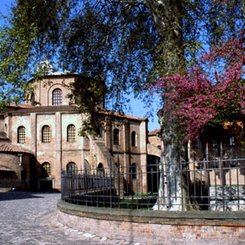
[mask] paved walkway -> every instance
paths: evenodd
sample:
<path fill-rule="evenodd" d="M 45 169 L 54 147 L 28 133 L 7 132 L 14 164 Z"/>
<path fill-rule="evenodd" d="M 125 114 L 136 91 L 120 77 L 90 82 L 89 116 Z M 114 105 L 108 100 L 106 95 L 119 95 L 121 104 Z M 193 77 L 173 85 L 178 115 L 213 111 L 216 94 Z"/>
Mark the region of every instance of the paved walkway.
<path fill-rule="evenodd" d="M 25 245 L 52 245 L 56 244 L 69 245 L 81 245 L 114 244 L 129 244 L 125 241 L 112 241 L 105 237 L 99 237 L 95 235 L 81 232 L 65 227 L 57 221 L 56 205 L 58 200 L 60 198 L 60 194 L 56 193 L 40 193 L 18 192 L 9 192 L 7 193 L 0 193 L 0 245 L 8 245 L 12 244 Z"/>

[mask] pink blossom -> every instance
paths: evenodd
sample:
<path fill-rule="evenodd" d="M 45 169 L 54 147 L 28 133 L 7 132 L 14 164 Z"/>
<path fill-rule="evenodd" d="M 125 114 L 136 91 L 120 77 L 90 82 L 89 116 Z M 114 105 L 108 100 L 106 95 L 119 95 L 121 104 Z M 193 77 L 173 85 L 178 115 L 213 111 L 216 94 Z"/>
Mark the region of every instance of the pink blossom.
<path fill-rule="evenodd" d="M 233 113 L 230 108 L 230 105 L 233 105 L 235 110 L 245 114 L 245 87 L 244 72 L 245 58 L 244 45 L 241 39 L 232 38 L 232 39 L 211 48 L 209 53 L 205 53 L 201 58 L 201 63 L 192 67 L 184 74 L 176 74 L 172 76 L 167 76 L 160 79 L 150 88 L 159 91 L 163 91 L 162 97 L 163 96 L 165 103 L 163 110 L 163 112 L 171 112 L 173 117 L 183 129 L 186 138 L 191 139 L 195 139 L 202 131 L 204 126 L 221 115 L 222 112 Z M 218 61 L 223 63 L 222 67 L 218 67 L 214 71 L 215 65 Z M 207 72 L 201 67 L 211 67 Z M 215 80 L 210 80 L 211 76 Z M 210 74 L 212 70 L 214 74 Z"/>

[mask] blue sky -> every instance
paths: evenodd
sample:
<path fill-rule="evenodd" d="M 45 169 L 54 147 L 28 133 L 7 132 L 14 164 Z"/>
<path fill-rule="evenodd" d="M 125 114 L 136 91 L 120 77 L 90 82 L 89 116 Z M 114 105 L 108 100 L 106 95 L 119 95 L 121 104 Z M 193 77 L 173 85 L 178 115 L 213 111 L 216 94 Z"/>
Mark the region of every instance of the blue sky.
<path fill-rule="evenodd" d="M 6 13 L 4 14 L 8 13 L 6 11 L 6 7 L 10 6 L 11 3 L 15 1 L 11 0 L 0 0 L 0 9 L 1 13 Z"/>
<path fill-rule="evenodd" d="M 131 110 L 125 113 L 142 118 L 146 117 L 147 113 L 149 113 L 150 112 L 153 116 L 149 118 L 148 130 L 150 131 L 155 129 L 159 128 L 159 126 L 157 116 L 156 114 L 159 109 L 159 106 L 160 102 L 159 98 L 156 97 L 155 96 L 153 105 L 150 107 L 144 103 L 137 99 L 136 99 L 132 96 L 130 97 L 131 101 L 130 104 Z M 14 2 L 14 0 L 0 0 L 0 12 L 6 15 L 9 12 L 7 11 L 12 2 Z M 1 19 L 0 22 L 1 24 Z"/>

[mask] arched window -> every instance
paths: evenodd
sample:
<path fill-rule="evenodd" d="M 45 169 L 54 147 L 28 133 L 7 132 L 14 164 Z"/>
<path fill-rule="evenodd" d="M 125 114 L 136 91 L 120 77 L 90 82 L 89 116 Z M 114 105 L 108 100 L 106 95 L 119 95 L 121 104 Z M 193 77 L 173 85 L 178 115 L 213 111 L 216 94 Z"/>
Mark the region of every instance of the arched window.
<path fill-rule="evenodd" d="M 68 174 L 73 175 L 77 174 L 78 170 L 76 164 L 73 162 L 69 162 L 66 166 L 67 175 Z"/>
<path fill-rule="evenodd" d="M 115 145 L 119 145 L 119 129 L 114 129 L 113 132 L 113 144 Z"/>
<path fill-rule="evenodd" d="M 53 90 L 52 95 L 52 105 L 59 106 L 57 105 L 62 105 L 62 90 L 58 88 L 57 88 Z"/>
<path fill-rule="evenodd" d="M 42 165 L 42 175 L 41 173 L 42 177 L 49 177 L 51 174 L 51 164 L 47 162 L 44 162 Z"/>
<path fill-rule="evenodd" d="M 134 147 L 136 146 L 136 133 L 134 130 L 131 134 L 131 146 Z"/>
<path fill-rule="evenodd" d="M 24 126 L 20 126 L 19 128 L 18 126 L 17 133 L 17 143 L 24 144 L 25 142 L 25 127 Z"/>
<path fill-rule="evenodd" d="M 105 174 L 105 172 L 104 167 L 102 163 L 99 163 L 97 169 L 97 174 L 100 176 L 104 176 Z"/>
<path fill-rule="evenodd" d="M 129 170 L 130 170 L 130 174 L 132 179 L 136 179 L 137 177 L 137 167 L 135 163 L 132 163 Z"/>
<path fill-rule="evenodd" d="M 31 105 L 35 105 L 35 95 L 36 94 L 32 93 L 30 99 Z"/>
<path fill-rule="evenodd" d="M 75 142 L 76 136 L 76 129 L 74 125 L 73 124 L 69 124 L 71 125 L 68 125 L 67 130 L 67 142 Z"/>
<path fill-rule="evenodd" d="M 50 127 L 46 125 L 42 127 L 42 143 L 50 143 L 51 139 Z"/>

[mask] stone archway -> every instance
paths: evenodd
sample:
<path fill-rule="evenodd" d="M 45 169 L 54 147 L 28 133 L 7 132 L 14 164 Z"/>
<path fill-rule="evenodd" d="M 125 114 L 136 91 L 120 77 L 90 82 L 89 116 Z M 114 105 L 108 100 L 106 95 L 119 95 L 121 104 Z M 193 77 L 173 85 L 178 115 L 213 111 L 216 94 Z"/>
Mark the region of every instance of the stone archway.
<path fill-rule="evenodd" d="M 159 164 L 160 160 L 161 152 L 160 148 L 152 144 L 147 144 L 147 192 L 153 193 L 154 192 L 158 192 L 159 182 L 160 175 L 159 174 Z"/>
<path fill-rule="evenodd" d="M 100 162 L 97 167 L 97 174 L 100 176 L 104 176 L 105 175 L 105 171 L 103 163 Z"/>
<path fill-rule="evenodd" d="M 152 155 L 148 155 L 147 158 L 147 192 L 153 193 L 158 191 L 159 183 L 160 174 L 159 173 L 159 164 L 160 158 L 157 156 Z"/>

